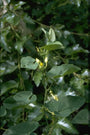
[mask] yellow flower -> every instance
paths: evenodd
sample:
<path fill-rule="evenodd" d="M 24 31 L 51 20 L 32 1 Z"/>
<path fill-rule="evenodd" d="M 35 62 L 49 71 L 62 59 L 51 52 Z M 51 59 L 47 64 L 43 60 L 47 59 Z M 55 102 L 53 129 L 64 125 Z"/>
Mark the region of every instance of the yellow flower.
<path fill-rule="evenodd" d="M 48 61 L 48 57 L 45 57 L 45 60 L 44 60 L 46 64 Z"/>
<path fill-rule="evenodd" d="M 40 51 L 38 47 L 36 47 L 38 53 Z"/>
<path fill-rule="evenodd" d="M 40 64 L 41 68 L 43 65 L 43 63 L 41 61 Z"/>
<path fill-rule="evenodd" d="M 36 57 L 36 61 L 39 65 L 39 68 L 41 68 L 45 65 L 37 58 Z"/>
<path fill-rule="evenodd" d="M 53 112 L 50 113 L 53 115 L 55 115 L 55 113 Z"/>
<path fill-rule="evenodd" d="M 37 59 L 36 57 L 36 61 L 39 65 L 40 61 L 38 58 Z"/>
<path fill-rule="evenodd" d="M 53 99 L 54 98 L 57 102 L 58 100 L 58 99 L 57 95 L 54 95 Z"/>
<path fill-rule="evenodd" d="M 58 96 L 53 94 L 51 90 L 50 89 L 50 93 L 54 100 L 58 101 Z"/>

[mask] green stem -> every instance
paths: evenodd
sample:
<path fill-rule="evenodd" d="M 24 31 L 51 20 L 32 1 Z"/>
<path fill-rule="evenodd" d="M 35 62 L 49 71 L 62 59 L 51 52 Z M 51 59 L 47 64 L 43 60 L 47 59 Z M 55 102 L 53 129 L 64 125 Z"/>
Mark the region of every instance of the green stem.
<path fill-rule="evenodd" d="M 2 127 L 0 129 L 5 131 L 8 130 Z"/>
<path fill-rule="evenodd" d="M 55 121 L 53 116 L 52 119 L 52 121 L 50 130 L 49 131 L 48 135 L 52 135 L 53 129 L 54 129 L 54 125 Z"/>
<path fill-rule="evenodd" d="M 50 26 L 43 24 L 40 22 L 36 20 L 32 19 L 35 23 L 39 24 L 41 27 L 48 28 L 55 27 L 51 25 L 52 26 Z M 90 35 L 87 33 L 82 33 L 70 32 L 70 34 L 80 36 L 85 36 L 90 37 Z M 67 2 L 64 4 L 59 5 L 59 6 L 63 6 L 69 2 Z"/>
<path fill-rule="evenodd" d="M 44 105 L 46 100 L 47 99 L 47 95 L 48 89 L 45 89 L 44 101 Z"/>
<path fill-rule="evenodd" d="M 12 30 L 15 34 L 17 38 L 21 40 L 21 37 L 17 34 L 19 33 L 15 32 L 15 30 L 13 26 L 11 25 L 10 25 Z"/>
<path fill-rule="evenodd" d="M 20 81 L 20 88 L 24 90 L 25 90 L 24 80 L 23 79 L 21 71 L 20 62 L 20 57 L 18 53 L 18 66 L 20 78 L 19 77 Z"/>

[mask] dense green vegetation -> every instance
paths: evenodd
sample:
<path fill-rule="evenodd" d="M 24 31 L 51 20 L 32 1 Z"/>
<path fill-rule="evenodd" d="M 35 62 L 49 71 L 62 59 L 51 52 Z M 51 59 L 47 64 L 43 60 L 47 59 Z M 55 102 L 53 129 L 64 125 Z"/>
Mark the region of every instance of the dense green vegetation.
<path fill-rule="evenodd" d="M 89 0 L 22 0 L 24 1 L 16 0 L 1 0 L 0 3 L 0 100 L 1 98 L 0 106 L 0 134 L 5 135 L 74 135 L 88 135 L 89 125 L 89 106 L 90 102 L 89 95 L 90 97 L 89 84 L 89 65 L 88 58 L 89 54 L 88 45 L 90 37 L 90 33 L 88 31 L 90 25 L 88 20 L 89 16 L 88 9 L 90 5 Z"/>

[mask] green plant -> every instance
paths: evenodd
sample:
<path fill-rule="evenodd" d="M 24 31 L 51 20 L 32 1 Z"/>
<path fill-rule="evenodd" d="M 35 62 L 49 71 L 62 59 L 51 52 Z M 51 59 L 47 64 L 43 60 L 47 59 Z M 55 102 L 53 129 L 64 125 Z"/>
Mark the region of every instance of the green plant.
<path fill-rule="evenodd" d="M 77 128 L 81 125 L 85 126 L 89 124 L 89 115 L 88 106 L 90 102 L 89 98 L 88 98 L 90 94 L 88 85 L 89 85 L 88 55 L 89 54 L 88 47 L 89 34 L 84 34 L 85 31 L 87 31 L 87 20 L 88 14 L 87 10 L 88 4 L 86 0 L 82 1 L 78 0 L 73 1 L 73 3 L 69 0 L 62 0 L 60 3 L 59 0 L 47 2 L 49 1 L 44 1 L 38 0 L 31 1 L 32 9 L 29 7 L 28 9 L 28 0 L 26 3 L 22 1 L 17 2 L 8 0 L 3 0 L 0 2 L 2 11 L 0 14 L 1 27 L 0 38 L 1 36 L 0 45 L 0 91 L 1 103 L 0 114 L 1 124 L 0 122 L 1 130 L 1 134 L 6 135 L 47 135 L 54 135 L 81 134 L 81 131 Z M 65 6 L 68 14 L 72 14 L 72 8 L 74 15 L 77 8 L 79 14 L 72 20 L 67 16 L 61 19 L 56 19 L 59 17 L 59 13 L 57 16 L 57 11 L 63 13 Z M 43 23 L 49 16 L 53 16 L 54 19 L 49 20 L 47 24 Z M 77 25 L 71 31 L 71 26 L 72 22 L 74 23 L 78 22 L 79 26 Z M 82 7 L 86 13 L 83 18 L 80 16 L 80 12 L 83 15 Z M 79 28 L 82 18 L 86 22 Z M 64 24 L 65 19 L 68 20 L 67 24 Z M 28 15 L 29 9 L 31 10 L 30 15 Z M 45 7 L 41 10 L 42 5 Z M 58 7 L 55 6 L 59 3 Z M 36 11 L 34 8 L 35 5 Z"/>

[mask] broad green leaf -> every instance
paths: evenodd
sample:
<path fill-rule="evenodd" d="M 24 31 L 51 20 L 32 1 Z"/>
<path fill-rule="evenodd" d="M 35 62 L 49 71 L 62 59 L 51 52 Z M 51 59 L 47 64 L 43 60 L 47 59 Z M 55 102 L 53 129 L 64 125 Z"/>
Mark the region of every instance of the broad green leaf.
<path fill-rule="evenodd" d="M 16 134 L 21 135 L 28 135 L 29 133 L 29 135 L 38 128 L 39 124 L 38 122 L 34 122 L 33 120 L 33 122 L 27 121 L 25 122 L 23 122 L 11 127 L 2 134 L 5 135 L 18 135 Z"/>
<path fill-rule="evenodd" d="M 35 73 L 33 79 L 37 87 L 39 86 L 43 76 L 42 72 L 38 71 L 36 72 Z"/>
<path fill-rule="evenodd" d="M 78 135 L 76 134 L 80 134 L 78 132 L 71 123 L 70 121 L 65 118 L 61 118 L 63 119 L 59 119 L 57 123 L 57 126 L 58 124 L 60 128 L 64 130 L 68 133 Z"/>
<path fill-rule="evenodd" d="M 86 109 L 82 109 L 82 110 L 78 112 L 76 116 L 73 118 L 72 123 L 79 124 L 89 124 L 89 111 Z"/>
<path fill-rule="evenodd" d="M 31 103 L 35 102 L 37 98 L 36 95 L 33 94 L 31 98 L 30 99 L 30 103 Z"/>
<path fill-rule="evenodd" d="M 30 102 L 34 102 L 36 100 L 36 96 L 31 93 L 33 92 L 29 91 L 22 91 L 17 93 L 15 93 L 17 94 L 13 96 L 15 97 L 13 97 L 15 101 L 16 101 L 20 104 L 24 104 L 22 105 L 29 104 Z"/>
<path fill-rule="evenodd" d="M 54 42 L 56 39 L 54 30 L 51 28 L 50 27 L 49 34 L 49 38 L 50 42 Z"/>
<path fill-rule="evenodd" d="M 52 135 L 62 135 L 60 127 L 56 126 L 58 127 L 54 127 L 53 132 L 52 130 Z"/>
<path fill-rule="evenodd" d="M 1 64 L 0 67 L 0 76 L 12 73 L 13 72 L 17 69 L 17 66 L 13 63 L 15 62 L 7 61 L 6 62 Z"/>
<path fill-rule="evenodd" d="M 32 120 L 39 121 L 42 119 L 42 118 L 44 114 L 43 115 L 42 108 L 38 106 L 31 103 L 31 104 L 28 105 L 33 108 L 29 115 L 28 114 L 28 118 L 31 122 Z"/>
<path fill-rule="evenodd" d="M 76 72 L 80 70 L 80 68 L 72 64 L 63 64 L 60 66 L 55 66 L 51 68 L 53 69 L 50 69 L 47 75 L 49 75 L 51 77 L 58 77 L 68 75 L 74 72 Z"/>
<path fill-rule="evenodd" d="M 85 103 L 85 99 L 83 97 L 77 96 L 69 96 L 65 97 L 64 99 L 64 97 L 60 99 L 64 101 L 59 102 L 59 109 L 58 107 L 59 114 L 60 116 L 65 117 L 69 116 L 69 115 L 77 110 Z M 58 116 L 58 113 L 57 114 Z"/>
<path fill-rule="evenodd" d="M 18 25 L 20 21 L 20 18 L 13 13 L 10 13 L 6 15 L 5 20 L 7 22 L 11 24 L 12 25 Z"/>
<path fill-rule="evenodd" d="M 58 116 L 65 117 L 69 116 L 69 115 L 77 110 L 85 103 L 85 99 L 83 97 L 77 96 L 63 96 L 62 94 L 58 97 L 58 101 L 57 101 L 53 99 L 47 103 L 46 102 L 46 107 L 52 112 L 53 112 Z"/>
<path fill-rule="evenodd" d="M 7 98 L 6 98 L 3 103 L 4 107 L 8 109 L 12 109 L 19 106 L 19 104 L 14 100 L 12 96 L 11 96 Z"/>
<path fill-rule="evenodd" d="M 56 42 L 48 42 L 47 45 L 46 45 L 40 48 L 43 48 L 50 51 L 59 49 L 63 49 L 64 47 L 62 43 L 58 41 L 54 41 Z"/>
<path fill-rule="evenodd" d="M 12 80 L 11 80 L 9 81 L 8 81 L 5 83 L 1 85 L 1 91 L 0 95 L 2 95 L 8 91 L 9 90 L 13 88 L 17 88 L 18 87 L 18 83 L 16 81 Z"/>
<path fill-rule="evenodd" d="M 15 48 L 21 55 L 23 52 L 23 48 L 24 44 L 27 39 L 26 37 L 22 37 L 24 38 L 20 41 L 17 41 L 15 44 Z"/>
<path fill-rule="evenodd" d="M 27 103 L 31 101 L 30 100 L 29 98 L 31 98 L 32 94 L 32 92 L 30 91 L 23 91 L 16 93 L 16 95 L 14 95 L 13 99 L 14 97 L 14 101 L 15 100 L 18 102 L 23 102 Z"/>
<path fill-rule="evenodd" d="M 3 104 L 5 108 L 6 108 L 10 110 L 10 109 L 13 109 L 13 108 L 18 108 L 18 107 L 25 107 L 31 103 L 36 101 L 36 96 L 35 95 L 32 95 L 32 93 L 30 91 L 27 91 L 27 92 L 24 91 L 24 92 L 20 92 L 16 94 L 15 96 L 11 96 L 7 98 L 4 100 Z M 25 92 L 25 93 L 24 93 Z"/>
<path fill-rule="evenodd" d="M 2 117 L 6 115 L 7 113 L 7 112 L 4 106 L 1 106 L 0 109 L 0 117 Z"/>
<path fill-rule="evenodd" d="M 27 69 L 34 70 L 38 67 L 38 63 L 34 61 L 36 60 L 35 59 L 29 56 L 25 57 L 24 56 L 21 60 L 21 68 L 26 68 Z"/>

